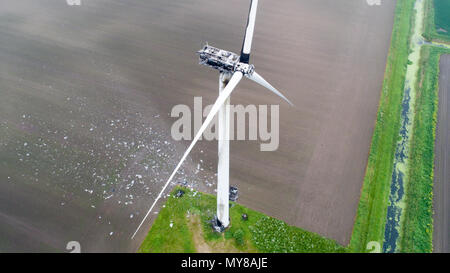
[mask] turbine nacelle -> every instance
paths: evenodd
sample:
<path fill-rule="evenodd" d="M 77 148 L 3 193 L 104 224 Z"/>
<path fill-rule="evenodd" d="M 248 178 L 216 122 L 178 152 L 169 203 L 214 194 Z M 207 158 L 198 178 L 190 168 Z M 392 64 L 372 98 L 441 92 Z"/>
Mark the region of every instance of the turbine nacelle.
<path fill-rule="evenodd" d="M 197 52 L 199 55 L 199 63 L 218 70 L 221 72 L 227 72 L 229 73 L 240 72 L 245 75 L 252 75 L 255 69 L 254 65 L 246 63 L 240 62 L 240 56 L 232 52 L 217 48 L 206 44 L 202 49 Z"/>
<path fill-rule="evenodd" d="M 247 78 L 261 85 L 269 90 L 283 99 L 291 105 L 294 105 L 282 94 L 277 90 L 255 71 L 255 66 L 241 61 L 243 59 L 242 55 L 240 56 L 232 52 L 217 48 L 206 44 L 202 49 L 197 52 L 199 56 L 199 63 L 218 70 L 222 73 L 228 73 L 232 75 L 236 73 L 240 73 Z M 246 58 L 244 55 L 244 60 L 248 60 L 249 54 Z"/>

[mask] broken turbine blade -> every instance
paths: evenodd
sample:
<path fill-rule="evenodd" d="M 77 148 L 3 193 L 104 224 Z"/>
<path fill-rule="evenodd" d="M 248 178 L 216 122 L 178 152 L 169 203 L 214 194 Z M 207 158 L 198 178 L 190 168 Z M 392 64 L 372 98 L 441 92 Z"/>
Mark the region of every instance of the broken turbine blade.
<path fill-rule="evenodd" d="M 222 106 L 233 91 L 244 75 L 240 72 L 235 72 L 225 88 L 219 96 L 210 111 L 204 122 L 195 136 L 193 140 L 169 178 L 156 199 L 138 227 L 132 238 L 136 235 L 142 225 L 152 210 L 159 199 L 161 198 L 162 194 L 170 183 L 180 167 L 187 157 L 201 136 L 208 126 L 212 121 L 214 117 L 219 111 Z"/>
<path fill-rule="evenodd" d="M 245 76 L 250 79 L 268 89 L 283 99 L 292 106 L 293 106 L 292 102 L 287 99 L 283 94 L 276 89 L 261 76 L 258 73 L 254 72 L 251 74 L 246 74 Z"/>
<path fill-rule="evenodd" d="M 251 2 L 248 19 L 247 26 L 243 43 L 242 49 L 241 51 L 240 62 L 247 63 L 249 63 L 249 61 L 251 49 L 253 37 L 255 25 L 257 9 L 258 4 L 258 0 L 251 0 Z"/>

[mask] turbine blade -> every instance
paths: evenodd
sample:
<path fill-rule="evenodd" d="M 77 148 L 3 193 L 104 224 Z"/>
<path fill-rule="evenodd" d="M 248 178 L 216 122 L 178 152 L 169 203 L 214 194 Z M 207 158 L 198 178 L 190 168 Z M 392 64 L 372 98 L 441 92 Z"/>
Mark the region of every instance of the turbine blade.
<path fill-rule="evenodd" d="M 244 75 L 240 72 L 234 73 L 229 82 L 225 88 L 221 93 L 212 107 L 210 112 L 191 143 L 178 164 L 164 186 L 156 199 L 133 235 L 132 238 L 135 236 L 144 222 L 167 187 L 195 145 L 201 136 L 213 119 L 215 115 L 219 112 L 221 106 L 225 103 L 226 99 L 230 96 L 233 91 Z"/>
<path fill-rule="evenodd" d="M 261 85 L 277 95 L 283 99 L 287 102 L 292 106 L 293 106 L 292 102 L 287 99 L 283 94 L 276 89 L 261 76 L 258 73 L 254 72 L 252 73 L 254 74 L 246 74 L 246 77 Z"/>
<path fill-rule="evenodd" d="M 249 63 L 249 61 L 251 49 L 253 37 L 255 25 L 257 9 L 258 4 L 258 0 L 251 0 L 250 8 L 249 13 L 246 31 L 245 35 L 241 52 L 240 62 L 247 63 Z"/>

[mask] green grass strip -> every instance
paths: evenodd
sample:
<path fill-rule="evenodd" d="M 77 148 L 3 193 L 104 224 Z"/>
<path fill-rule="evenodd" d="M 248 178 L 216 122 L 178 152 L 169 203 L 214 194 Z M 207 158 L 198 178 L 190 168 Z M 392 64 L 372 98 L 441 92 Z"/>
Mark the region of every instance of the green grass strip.
<path fill-rule="evenodd" d="M 216 203 L 215 196 L 177 187 L 168 198 L 140 248 L 139 252 L 165 253 L 182 252 L 192 253 L 197 251 L 189 221 L 193 217 L 199 217 L 201 224 L 201 233 L 205 242 L 212 245 L 226 246 L 219 251 L 261 252 L 266 253 L 274 252 L 281 253 L 320 253 L 343 252 L 347 250 L 334 241 L 296 227 L 290 226 L 284 222 L 247 208 L 233 202 L 230 211 L 231 225 L 224 234 L 214 232 L 211 227 L 210 222 L 215 213 Z M 186 193 L 183 197 L 179 198 L 174 197 L 174 192 L 179 189 L 183 189 Z M 243 212 L 248 215 L 248 220 L 244 221 L 242 217 Z"/>
<path fill-rule="evenodd" d="M 380 101 L 368 162 L 356 218 L 349 248 L 354 252 L 366 252 L 367 244 L 372 241 L 383 243 L 390 185 L 393 166 L 393 161 L 396 145 L 399 135 L 401 103 L 404 89 L 404 82 L 409 52 L 409 40 L 413 24 L 414 0 L 402 0 L 397 2 L 391 42 Z"/>
<path fill-rule="evenodd" d="M 403 236 L 400 245 L 401 252 L 432 252 L 433 218 L 433 192 L 435 135 L 437 119 L 439 93 L 439 63 L 441 54 L 450 53 L 450 50 L 445 49 L 432 46 L 423 46 L 417 88 L 417 96 L 416 100 L 414 126 L 410 150 L 409 173 L 410 179 L 406 194 L 406 204 L 402 229 Z"/>

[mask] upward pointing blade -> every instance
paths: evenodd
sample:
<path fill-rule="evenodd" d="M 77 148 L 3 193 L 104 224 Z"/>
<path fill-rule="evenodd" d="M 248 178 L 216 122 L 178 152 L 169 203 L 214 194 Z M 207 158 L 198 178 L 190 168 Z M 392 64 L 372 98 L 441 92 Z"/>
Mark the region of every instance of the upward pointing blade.
<path fill-rule="evenodd" d="M 254 74 L 246 74 L 246 77 L 261 85 L 277 95 L 283 99 L 287 102 L 292 106 L 293 106 L 292 102 L 287 99 L 283 94 L 276 89 L 261 76 L 258 73 L 254 72 L 252 73 Z"/>
<path fill-rule="evenodd" d="M 213 119 L 215 115 L 219 112 L 221 106 L 225 103 L 226 99 L 230 96 L 233 91 L 244 75 L 240 72 L 235 72 L 231 78 L 229 82 L 225 88 L 221 93 L 212 107 L 210 112 L 191 143 L 178 164 L 164 186 L 156 199 L 133 235 L 132 238 L 136 235 L 142 225 L 167 187 L 193 148 L 206 129 Z"/>
<path fill-rule="evenodd" d="M 247 63 L 249 63 L 249 61 L 251 49 L 253 37 L 255 24 L 257 10 L 258 0 L 251 0 L 251 2 L 248 19 L 246 31 L 244 39 L 243 46 L 241 52 L 240 62 Z"/>

